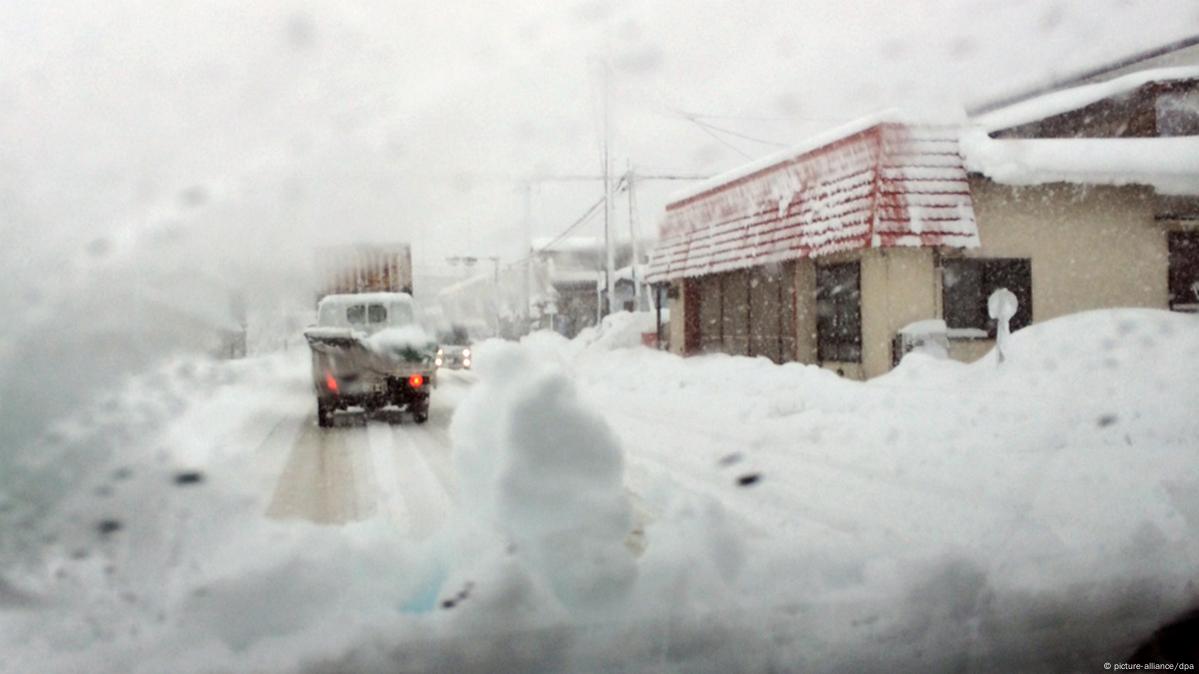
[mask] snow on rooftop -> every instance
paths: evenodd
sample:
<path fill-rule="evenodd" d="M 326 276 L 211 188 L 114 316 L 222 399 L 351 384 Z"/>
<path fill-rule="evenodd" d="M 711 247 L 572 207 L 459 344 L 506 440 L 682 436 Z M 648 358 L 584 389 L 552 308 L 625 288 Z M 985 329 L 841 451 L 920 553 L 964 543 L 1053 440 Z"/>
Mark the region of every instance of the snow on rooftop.
<path fill-rule="evenodd" d="M 989 133 L 1018 126 L 1082 108 L 1099 101 L 1131 92 L 1148 83 L 1192 79 L 1199 79 L 1199 66 L 1180 66 L 1139 71 L 1109 80 L 1053 92 L 976 116 L 971 122 Z"/>
<path fill-rule="evenodd" d="M 867 247 L 926 246 L 978 247 L 979 243 L 966 172 L 958 148 L 958 126 L 911 125 L 891 120 L 903 117 L 894 111 L 875 115 L 817 137 L 802 146 L 731 172 L 692 190 L 693 194 L 668 204 L 648 277 L 651 282 L 713 273 Z"/>
<path fill-rule="evenodd" d="M 825 131 L 808 138 L 800 143 L 699 182 L 690 185 L 671 194 L 667 203 L 675 204 L 723 187 L 733 182 L 773 167 L 885 122 L 903 122 L 908 121 L 906 114 L 896 109 L 890 109 L 871 114 Z"/>
<path fill-rule="evenodd" d="M 1030 185 L 1058 182 L 1105 185 L 1123 185 L 1138 184 L 1152 186 L 1160 193 L 1170 195 L 1199 195 L 1199 137 L 1022 139 L 992 139 L 982 128 L 963 132 L 961 146 L 967 168 L 1003 184 Z"/>

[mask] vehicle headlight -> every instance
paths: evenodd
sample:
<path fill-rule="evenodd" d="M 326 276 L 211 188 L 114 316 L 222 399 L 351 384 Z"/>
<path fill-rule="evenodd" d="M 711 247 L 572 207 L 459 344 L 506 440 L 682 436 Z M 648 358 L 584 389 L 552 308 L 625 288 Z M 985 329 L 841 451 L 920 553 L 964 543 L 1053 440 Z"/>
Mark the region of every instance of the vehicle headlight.
<path fill-rule="evenodd" d="M 470 358 L 471 354 L 471 350 L 468 348 L 464 348 L 462 353 L 463 353 L 464 358 Z"/>

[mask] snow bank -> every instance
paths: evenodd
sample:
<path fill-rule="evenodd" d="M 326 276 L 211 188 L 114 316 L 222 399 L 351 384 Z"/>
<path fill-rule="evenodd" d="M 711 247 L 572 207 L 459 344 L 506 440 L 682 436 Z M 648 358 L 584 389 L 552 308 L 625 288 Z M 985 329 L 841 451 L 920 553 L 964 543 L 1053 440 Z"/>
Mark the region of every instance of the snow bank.
<path fill-rule="evenodd" d="M 656 319 L 653 312 L 634 312 L 620 311 L 604 317 L 599 326 L 586 328 L 575 338 L 579 348 L 606 350 L 632 348 L 642 345 L 642 334 L 655 332 L 656 327 Z"/>
<path fill-rule="evenodd" d="M 1126 656 L 1154 627 L 1198 600 L 1199 536 L 1199 415 L 1199 363 L 1183 355 L 1199 351 L 1199 331 L 1193 317 L 1145 309 L 1081 313 L 1013 333 L 1004 364 L 993 354 L 970 366 L 911 354 L 893 373 L 864 384 L 842 380 L 819 368 L 716 355 L 683 360 L 652 350 L 623 352 L 620 358 L 581 353 L 575 368 L 583 390 L 620 420 L 632 490 L 647 495 L 651 509 L 669 512 L 669 502 L 649 495 L 692 491 L 719 500 L 749 560 L 731 586 L 754 615 L 737 615 L 728 625 L 764 625 L 778 663 L 801 670 L 890 669 L 896 661 L 935 668 L 1069 669 Z M 647 556 L 665 534 L 650 525 Z"/>

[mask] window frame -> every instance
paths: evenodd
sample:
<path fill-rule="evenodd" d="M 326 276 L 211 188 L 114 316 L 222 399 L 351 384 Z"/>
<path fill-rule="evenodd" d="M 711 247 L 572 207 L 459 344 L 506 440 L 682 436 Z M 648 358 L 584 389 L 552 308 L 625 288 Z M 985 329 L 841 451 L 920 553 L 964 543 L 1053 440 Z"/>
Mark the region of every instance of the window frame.
<path fill-rule="evenodd" d="M 345 306 L 345 316 L 347 324 L 351 326 L 361 326 L 367 324 L 367 312 L 365 304 L 354 304 Z M 351 314 L 355 314 L 359 317 L 356 322 Z"/>
<path fill-rule="evenodd" d="M 1199 282 L 1199 229 L 1170 230 L 1167 234 L 1167 249 L 1168 253 L 1167 270 L 1167 306 L 1172 311 L 1192 313 L 1199 311 L 1199 297 L 1195 297 L 1189 286 L 1184 286 L 1186 266 L 1194 266 L 1191 284 Z M 1188 258 L 1188 254 L 1195 257 Z"/>
<path fill-rule="evenodd" d="M 863 363 L 861 268 L 861 260 L 815 266 L 815 289 L 817 358 L 820 362 Z M 852 298 L 852 305 L 843 299 L 834 302 L 835 295 L 828 295 L 831 289 L 825 285 L 831 279 L 839 286 L 849 279 L 837 280 L 837 275 L 850 271 L 852 275 L 853 286 L 851 292 L 844 294 L 844 298 Z M 837 309 L 843 309 L 851 305 L 853 309 L 844 315 Z M 844 326 L 837 326 L 845 317 L 849 319 Z"/>
<path fill-rule="evenodd" d="M 371 303 L 366 306 L 366 324 L 371 325 L 381 325 L 387 323 L 389 314 L 388 308 L 384 304 L 378 303 Z M 378 312 L 382 312 L 382 317 L 378 318 Z"/>
<path fill-rule="evenodd" d="M 970 338 L 961 331 L 978 330 L 985 332 L 985 339 L 995 339 L 998 331 L 998 321 L 989 317 L 987 308 L 988 298 L 998 287 L 1006 288 L 1015 294 L 1018 300 L 1018 309 L 1009 324 L 1013 332 L 1033 324 L 1033 279 L 1031 258 L 1011 257 L 956 257 L 941 260 L 941 270 L 942 316 L 952 337 L 957 339 Z M 952 273 L 958 273 L 961 278 L 974 277 L 967 285 L 949 284 L 946 278 Z M 1008 282 L 1013 274 L 1022 276 L 1026 284 L 1015 284 Z M 970 294 L 962 295 L 964 287 Z M 971 316 L 963 321 L 963 315 Z"/>

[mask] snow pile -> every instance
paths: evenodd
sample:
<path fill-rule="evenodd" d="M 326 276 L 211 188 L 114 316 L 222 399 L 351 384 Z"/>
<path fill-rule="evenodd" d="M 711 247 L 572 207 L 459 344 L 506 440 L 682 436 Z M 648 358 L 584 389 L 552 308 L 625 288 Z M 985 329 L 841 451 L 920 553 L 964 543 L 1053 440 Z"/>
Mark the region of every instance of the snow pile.
<path fill-rule="evenodd" d="M 459 542 L 458 565 L 444 586 L 472 588 L 452 619 L 456 636 L 470 639 L 469 657 L 446 658 L 459 669 L 548 669 L 568 671 L 635 671 L 648 662 L 666 662 L 690 671 L 731 671 L 762 660 L 762 651 L 724 650 L 726 642 L 752 647 L 757 641 L 731 585 L 743 568 L 745 552 L 740 534 L 717 499 L 700 495 L 663 494 L 655 499 L 663 508 L 643 535 L 653 541 L 639 561 L 635 557 L 638 522 L 626 487 L 622 446 L 591 400 L 584 399 L 560 366 L 565 341 L 548 332 L 519 345 L 492 340 L 477 347 L 479 386 L 460 406 L 451 427 L 465 518 L 457 535 L 469 532 L 468 543 Z"/>
<path fill-rule="evenodd" d="M 720 501 L 749 554 L 732 587 L 773 635 L 772 656 L 798 670 L 888 669 L 898 662 L 948 668 L 1068 669 L 1125 656 L 1157 626 L 1196 602 L 1199 561 L 1199 419 L 1199 363 L 1184 355 L 1199 351 L 1199 331 L 1193 317 L 1146 309 L 1082 313 L 1013 333 L 1002 368 L 994 352 L 971 366 L 912 354 L 893 373 L 864 384 L 839 379 L 815 367 L 717 355 L 683 359 L 644 349 L 606 358 L 591 352 L 576 362 L 582 391 L 604 404 L 626 447 L 631 490 L 646 495 L 651 510 L 666 512 L 652 494 L 701 493 Z M 664 534 L 649 527 L 647 556 Z M 739 616 L 732 625 L 756 624 L 754 617 Z"/>
<path fill-rule="evenodd" d="M 599 326 L 586 328 L 574 339 L 582 348 L 604 350 L 632 348 L 642 346 L 642 334 L 653 333 L 657 327 L 655 313 L 646 311 L 640 312 L 620 311 L 604 317 Z"/>
<path fill-rule="evenodd" d="M 535 359 L 526 347 L 490 340 L 477 348 L 478 389 L 461 404 L 451 428 L 459 474 L 469 512 L 493 526 L 512 544 L 516 558 L 549 584 L 555 597 L 566 606 L 586 609 L 621 598 L 633 578 L 631 555 L 624 542 L 631 529 L 629 505 L 623 490 L 623 461 L 620 445 L 602 418 L 579 400 L 572 381 L 558 369 Z"/>
<path fill-rule="evenodd" d="M 1109 185 L 1139 184 L 1152 186 L 1165 195 L 1199 195 L 1199 137 L 1115 138 L 992 139 L 980 128 L 963 131 L 960 147 L 968 170 L 981 173 L 1000 183 L 1015 185 L 1034 185 L 1057 182 Z"/>

